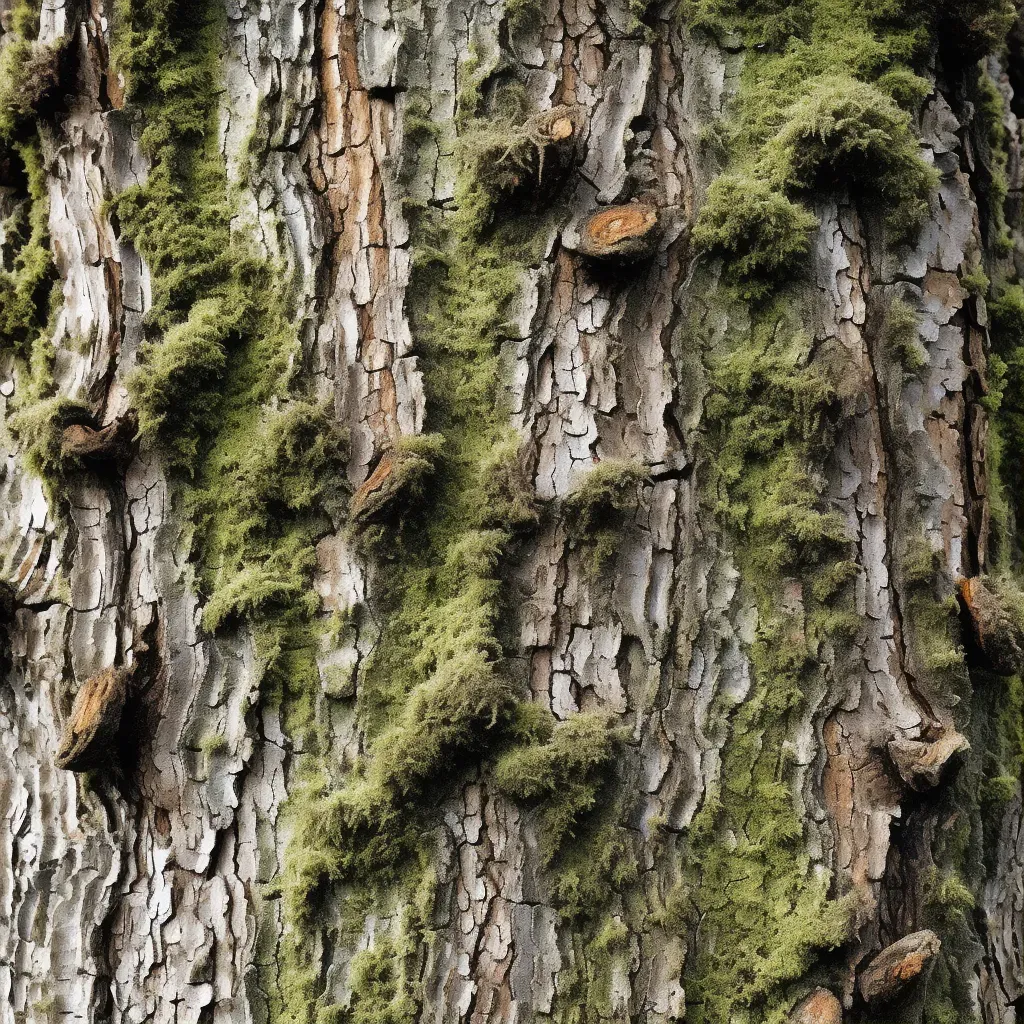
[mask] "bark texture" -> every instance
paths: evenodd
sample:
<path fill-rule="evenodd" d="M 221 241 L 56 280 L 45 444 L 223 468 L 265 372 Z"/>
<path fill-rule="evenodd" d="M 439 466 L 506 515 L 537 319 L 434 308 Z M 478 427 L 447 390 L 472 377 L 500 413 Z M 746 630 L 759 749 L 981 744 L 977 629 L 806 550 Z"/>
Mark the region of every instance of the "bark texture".
<path fill-rule="evenodd" d="M 882 5 L 538 0 L 119 0 L 0 0 L 0 400 L 6 424 L 0 479 L 0 1022 L 451 1024 L 914 1021 L 1013 1024 L 1024 999 L 1024 702 L 1017 510 L 1024 507 L 1024 291 L 1018 283 L 1024 33 L 1000 3 Z"/>

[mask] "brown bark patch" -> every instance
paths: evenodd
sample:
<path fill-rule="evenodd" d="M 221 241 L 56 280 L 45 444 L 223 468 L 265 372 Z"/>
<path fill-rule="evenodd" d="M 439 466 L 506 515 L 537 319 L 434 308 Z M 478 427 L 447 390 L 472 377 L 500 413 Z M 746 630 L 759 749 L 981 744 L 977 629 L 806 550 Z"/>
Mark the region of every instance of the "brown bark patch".
<path fill-rule="evenodd" d="M 791 1024 L 842 1024 L 842 1007 L 837 997 L 829 990 L 819 987 L 797 1005 L 790 1017 Z"/>
<path fill-rule="evenodd" d="M 891 1000 L 902 993 L 908 985 L 920 975 L 928 963 L 939 951 L 941 943 L 936 934 L 926 929 L 908 935 L 889 946 L 876 956 L 860 975 L 859 982 L 860 993 L 866 1002 L 883 1002 Z"/>
<path fill-rule="evenodd" d="M 77 694 L 69 717 L 64 727 L 57 752 L 56 763 L 59 768 L 79 772 L 100 766 L 112 760 L 112 749 L 120 727 L 130 670 L 111 666 L 86 681 Z"/>
<path fill-rule="evenodd" d="M 131 455 L 137 424 L 134 415 L 129 414 L 98 430 L 84 424 L 73 424 L 63 429 L 61 437 L 61 454 L 66 457 L 79 458 L 88 463 L 99 464 L 121 462 Z"/>
<path fill-rule="evenodd" d="M 387 453 L 381 459 L 377 466 L 364 483 L 360 486 L 351 499 L 350 514 L 354 520 L 369 520 L 380 507 L 386 502 L 391 489 L 388 485 L 395 467 L 395 458 L 393 453 Z"/>
<path fill-rule="evenodd" d="M 637 202 L 608 208 L 593 214 L 581 228 L 578 250 L 583 255 L 597 259 L 614 259 L 637 258 L 649 254 L 654 245 L 658 215 L 657 209 L 649 204 Z"/>

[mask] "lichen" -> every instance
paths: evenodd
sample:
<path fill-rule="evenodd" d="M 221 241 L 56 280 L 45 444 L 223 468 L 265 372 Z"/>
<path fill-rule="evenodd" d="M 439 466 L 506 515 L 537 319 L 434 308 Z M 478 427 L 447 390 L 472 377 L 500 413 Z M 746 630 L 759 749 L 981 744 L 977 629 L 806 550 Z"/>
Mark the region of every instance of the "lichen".
<path fill-rule="evenodd" d="M 903 299 L 895 297 L 885 307 L 882 328 L 882 338 L 886 350 L 907 372 L 914 373 L 924 368 L 928 362 L 928 355 L 920 339 L 920 318 L 913 308 Z"/>
<path fill-rule="evenodd" d="M 915 71 L 924 68 L 931 43 L 926 20 L 886 4 L 862 4 L 847 0 L 825 0 L 799 5 L 769 2 L 733 5 L 716 0 L 691 0 L 683 7 L 690 26 L 715 34 L 738 33 L 747 43 L 740 87 L 722 133 L 728 157 L 727 173 L 713 183 L 693 237 L 713 254 L 727 256 L 726 271 L 750 298 L 762 297 L 799 273 L 813 216 L 805 204 L 822 193 L 870 198 L 885 216 L 893 242 L 908 241 L 925 216 L 938 179 L 921 156 L 908 113 L 899 103 L 913 107 L 931 88 Z"/>
<path fill-rule="evenodd" d="M 810 233 L 817 225 L 817 220 L 809 211 L 751 172 L 723 174 L 713 182 L 693 233 L 694 243 L 714 256 L 727 259 L 728 276 L 738 284 L 745 298 L 759 298 L 799 271 L 810 247 Z"/>
<path fill-rule="evenodd" d="M 8 424 L 14 436 L 21 443 L 21 456 L 28 470 L 41 478 L 51 505 L 59 506 L 70 478 L 82 468 L 81 460 L 65 451 L 62 445 L 62 431 L 67 425 L 89 421 L 89 410 L 84 403 L 62 397 L 55 397 L 27 403 L 22 406 L 10 417 Z"/>
<path fill-rule="evenodd" d="M 439 131 L 417 131 L 425 146 L 444 133 L 459 136 L 454 210 L 418 209 L 413 234 L 418 261 L 408 303 L 426 391 L 428 437 L 403 439 L 381 458 L 391 460 L 353 501 L 356 532 L 373 560 L 379 635 L 356 680 L 356 709 L 366 736 L 366 757 L 343 773 L 321 756 L 307 758 L 306 786 L 294 803 L 283 890 L 292 951 L 289 983 L 294 993 L 281 1013 L 291 1019 L 304 1019 L 319 990 L 305 936 L 368 892 L 386 900 L 403 878 L 420 874 L 418 852 L 429 829 L 431 802 L 476 771 L 483 756 L 522 736 L 521 696 L 508 678 L 500 634 L 501 566 L 516 538 L 537 520 L 532 494 L 518 462 L 519 438 L 510 434 L 500 396 L 497 344 L 508 335 L 507 312 L 535 243 L 537 216 L 529 211 L 499 219 L 495 207 L 517 183 L 508 178 L 540 171 L 493 145 L 497 126 L 511 123 L 486 113 L 473 67 L 465 68 L 457 118 Z M 521 109 L 522 94 L 500 95 L 493 99 L 499 110 Z M 342 897 L 325 917 L 326 896 Z M 530 133 L 523 132 L 524 145 L 535 145 Z"/>

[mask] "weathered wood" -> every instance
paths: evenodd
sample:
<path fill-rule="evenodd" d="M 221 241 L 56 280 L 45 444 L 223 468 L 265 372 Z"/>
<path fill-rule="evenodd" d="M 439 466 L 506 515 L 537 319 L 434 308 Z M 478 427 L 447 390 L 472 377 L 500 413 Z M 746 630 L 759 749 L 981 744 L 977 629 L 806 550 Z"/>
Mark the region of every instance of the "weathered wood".
<path fill-rule="evenodd" d="M 81 459 L 86 464 L 99 465 L 122 462 L 131 457 L 138 422 L 133 414 L 129 413 L 98 429 L 85 424 L 73 424 L 63 429 L 61 436 L 61 452 L 63 456 Z"/>
<path fill-rule="evenodd" d="M 949 768 L 951 760 L 958 754 L 970 748 L 966 738 L 954 729 L 948 728 L 938 738 L 926 741 L 898 738 L 889 742 L 887 749 L 892 760 L 904 782 L 914 790 L 925 791 L 939 785 Z"/>
<path fill-rule="evenodd" d="M 797 1005 L 790 1016 L 791 1024 L 842 1024 L 843 1017 L 842 1006 L 839 1000 L 831 991 L 821 988 L 817 988 Z"/>
<path fill-rule="evenodd" d="M 890 1001 L 904 993 L 908 987 L 918 979 L 939 951 L 941 943 L 935 933 L 926 929 L 908 935 L 887 947 L 873 959 L 861 973 L 858 982 L 861 995 L 867 1003 L 882 1003 Z"/>
<path fill-rule="evenodd" d="M 120 728 L 131 672 L 127 669 L 112 666 L 86 680 L 77 693 L 69 716 L 63 727 L 56 754 L 57 767 L 71 771 L 80 772 L 116 763 L 117 754 L 115 743 Z"/>
<path fill-rule="evenodd" d="M 597 212 L 586 219 L 579 231 L 580 239 L 577 248 L 582 255 L 600 260 L 625 260 L 638 259 L 651 253 L 656 243 L 658 218 L 657 209 L 650 204 L 635 202 L 622 206 L 612 207 Z"/>
<path fill-rule="evenodd" d="M 818 225 L 786 296 L 801 313 L 792 351 L 730 359 L 737 336 L 765 344 L 788 329 L 719 287 L 730 261 L 692 260 L 686 239 L 726 158 L 719 145 L 757 48 L 630 5 L 419 3 L 267 3 L 214 7 L 217 105 L 202 150 L 229 178 L 232 227 L 247 260 L 266 253 L 297 330 L 282 387 L 229 414 L 259 420 L 300 399 L 318 403 L 351 435 L 350 506 L 334 516 L 301 504 L 309 480 L 270 495 L 228 540 L 290 531 L 310 586 L 288 593 L 281 564 L 259 559 L 228 580 L 266 600 L 210 635 L 202 609 L 231 566 L 205 560 L 204 492 L 222 479 L 169 472 L 159 450 L 132 442 L 130 385 L 144 338 L 162 343 L 153 289 L 169 268 L 147 265 L 112 212 L 115 198 L 154 172 L 148 117 L 110 59 L 119 12 L 43 3 L 40 46 L 67 46 L 59 109 L 18 130 L 38 139 L 58 299 L 32 366 L 9 345 L 0 365 L 4 412 L 53 395 L 103 412 L 104 427 L 74 425 L 61 434 L 61 452 L 103 472 L 72 475 L 60 514 L 10 438 L 0 482 L 0 553 L 19 600 L 1 613 L 10 648 L 0 690 L 0 1022 L 277 1021 L 298 972 L 319 987 L 300 1007 L 342 1017 L 470 1024 L 571 1018 L 663 1024 L 695 1015 L 709 949 L 709 923 L 692 857 L 696 831 L 714 838 L 723 863 L 770 839 L 714 817 L 748 785 L 792 811 L 800 877 L 784 890 L 853 898 L 845 937 L 805 952 L 812 969 L 787 983 L 770 1013 L 798 1024 L 835 1024 L 903 996 L 938 957 L 955 973 L 965 1018 L 1010 1024 L 1024 996 L 1019 895 L 1024 888 L 1024 826 L 1013 750 L 997 765 L 979 723 L 995 688 L 977 669 L 1017 672 L 1024 640 L 986 582 L 1005 525 L 993 515 L 993 328 L 1008 315 L 979 296 L 981 272 L 1010 285 L 992 204 L 989 104 L 935 54 L 910 128 L 940 181 L 917 240 L 900 246 L 870 190 L 822 187 L 799 197 Z M 324 783 L 332 797 L 372 768 L 374 741 L 402 715 L 406 683 L 474 631 L 529 711 L 477 758 L 450 761 L 428 792 L 409 793 L 426 881 L 416 894 L 341 884 L 306 931 L 310 961 L 288 975 L 291 939 L 279 886 L 292 880 L 289 841 L 310 782 L 308 755 L 325 751 Z M 504 524 L 484 514 L 450 561 L 424 558 L 416 596 L 426 604 L 446 589 L 462 600 L 414 666 L 388 663 L 381 638 L 402 595 L 391 571 L 405 553 L 387 532 L 411 492 L 432 536 L 448 526 L 443 511 L 405 487 L 403 443 L 431 429 L 457 436 L 479 428 L 439 410 L 491 386 L 497 413 L 472 440 L 507 439 L 529 510 L 496 560 L 497 617 L 481 616 L 458 559 L 488 561 L 487 535 Z M 744 550 L 750 512 L 729 499 L 736 465 L 715 460 L 739 390 L 753 406 L 730 450 L 776 451 L 793 430 L 815 509 L 840 519 L 849 592 L 823 601 L 844 623 L 832 634 L 814 621 L 827 580 L 803 578 L 797 557 L 764 594 L 769 546 Z M 545 722 L 606 713 L 621 737 L 608 784 L 576 826 L 569 874 L 545 860 L 543 807 L 509 800 L 491 784 L 495 757 Z M 614 525 L 601 571 L 558 513 L 594 466 L 614 459 L 651 469 Z M 947 863 L 949 833 L 979 818 L 950 785 L 960 764 L 986 774 L 985 879 Z M 1002 100 L 1010 214 L 1024 185 L 1016 116 L 1019 46 L 984 65 Z M 493 198 L 463 176 L 475 130 L 508 169 L 507 144 L 525 144 L 516 186 Z M 108 765 L 126 730 L 142 739 L 132 792 L 96 791 L 67 773 Z M 935 879 L 961 883 L 963 944 L 918 930 Z M 0 225 L 25 233 L 28 192 L 21 159 L 0 155 Z M 492 500 L 487 467 L 450 462 L 439 471 L 438 492 L 460 479 L 465 507 Z M 154 679 L 125 721 L 126 663 L 137 663 L 144 636 L 153 648 Z M 388 987 L 393 963 L 414 1006 L 359 1007 L 359 978 Z M 321 601 L 268 675 L 280 637 L 267 625 L 268 607 L 300 612 Z M 612 883 L 585 890 L 590 918 L 568 915 L 558 901 L 611 861 Z M 911 313 L 914 345 L 891 347 L 882 315 L 897 297 Z M 822 417 L 807 411 L 816 368 L 842 367 Z M 957 578 L 974 649 L 959 650 L 951 581 Z M 777 685 L 788 655 L 807 648 L 798 686 Z M 215 468 L 231 480 L 247 452 L 231 448 Z M 783 511 L 793 481 L 762 478 Z M 381 530 L 375 554 L 356 543 L 352 528 Z M 86 679 L 63 723 L 66 681 Z M 792 702 L 768 730 L 763 717 L 774 700 Z M 245 359 L 232 333 L 220 339 L 227 360 Z M 12 271 L 13 243 L 4 235 L 0 261 Z M 786 905 L 783 921 L 819 921 Z M 792 368 L 803 391 L 778 389 Z"/>

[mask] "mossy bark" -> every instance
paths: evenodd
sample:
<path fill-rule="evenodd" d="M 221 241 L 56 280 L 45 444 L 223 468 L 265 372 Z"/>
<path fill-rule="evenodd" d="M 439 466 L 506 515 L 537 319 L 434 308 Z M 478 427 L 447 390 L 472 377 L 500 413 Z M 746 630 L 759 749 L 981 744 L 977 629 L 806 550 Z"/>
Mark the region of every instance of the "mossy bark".
<path fill-rule="evenodd" d="M 120 0 L 113 6 L 0 0 L 0 405 L 4 415 L 0 550 L 5 595 L 0 678 L 0 1022 L 91 1021 L 509 1024 L 963 1021 L 1012 1024 L 1023 1001 L 1024 690 L 1015 670 L 1021 631 L 1024 327 L 1021 125 L 1024 33 L 1009 3 L 687 0 L 677 6 L 618 0 L 594 8 L 553 0 L 223 4 L 222 0 Z M 89 679 L 128 679 L 76 772 L 56 767 Z M 67 431 L 118 439 L 116 458 L 88 459 L 67 444 Z M 637 238 L 588 249 L 587 225 L 628 222 Z"/>

